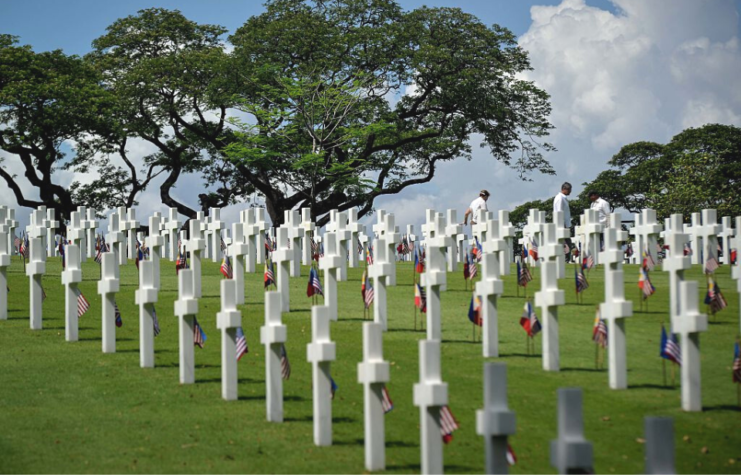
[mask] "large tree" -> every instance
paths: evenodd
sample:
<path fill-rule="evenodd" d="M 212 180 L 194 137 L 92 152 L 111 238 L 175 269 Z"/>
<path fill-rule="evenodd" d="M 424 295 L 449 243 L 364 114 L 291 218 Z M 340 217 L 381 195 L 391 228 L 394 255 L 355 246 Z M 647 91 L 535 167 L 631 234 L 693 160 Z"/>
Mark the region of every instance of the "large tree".
<path fill-rule="evenodd" d="M 247 182 L 263 195 L 273 222 L 282 222 L 284 209 L 308 206 L 321 225 L 331 209 L 359 208 L 361 216 L 372 211 L 375 198 L 400 192 L 410 186 L 431 181 L 440 163 L 470 156 L 470 139 L 476 134 L 494 158 L 512 167 L 524 178 L 532 171 L 554 173 L 540 151 L 553 149 L 546 143 L 537 143 L 550 131 L 548 95 L 529 82 L 518 79 L 518 74 L 530 68 L 526 52 L 518 47 L 513 33 L 496 25 L 489 28 L 473 16 L 452 8 L 423 8 L 406 12 L 391 0 L 347 0 L 339 2 L 292 0 L 271 0 L 266 5 L 266 13 L 249 19 L 229 40 L 234 44 L 233 65 L 239 75 L 234 83 L 239 101 L 237 107 L 248 115 L 234 141 L 225 149 L 237 182 Z"/>
<path fill-rule="evenodd" d="M 71 187 L 55 180 L 55 171 L 69 163 L 68 146 L 97 128 L 101 114 L 108 104 L 108 97 L 98 84 L 99 75 L 79 57 L 66 55 L 60 50 L 36 53 L 28 46 L 18 46 L 15 38 L 0 34 L 0 125 L 0 148 L 8 154 L 8 158 L 0 159 L 0 176 L 12 191 L 19 205 L 33 208 L 43 205 L 54 209 L 63 222 L 77 206 L 73 196 L 74 182 Z M 8 170 L 11 159 L 21 165 L 25 182 Z"/>

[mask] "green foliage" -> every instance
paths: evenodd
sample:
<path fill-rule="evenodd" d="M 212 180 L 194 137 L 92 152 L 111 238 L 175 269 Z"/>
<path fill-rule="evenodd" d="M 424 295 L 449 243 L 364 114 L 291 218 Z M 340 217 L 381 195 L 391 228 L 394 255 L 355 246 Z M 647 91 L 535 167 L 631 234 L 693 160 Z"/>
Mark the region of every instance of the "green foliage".
<path fill-rule="evenodd" d="M 43 284 L 48 297 L 44 304 L 44 330 L 28 329 L 28 279 L 17 256 L 9 268 L 9 320 L 0 322 L 0 364 L 2 368 L 0 430 L 0 473 L 362 473 L 364 468 L 363 387 L 357 383 L 357 363 L 361 361 L 363 312 L 359 289 L 362 269 L 348 269 L 348 281 L 338 283 L 339 321 L 332 323 L 331 334 L 337 345 L 337 358 L 330 370 L 339 387 L 333 406 L 333 446 L 317 448 L 313 443 L 311 365 L 306 362 L 306 346 L 311 339 L 310 299 L 305 297 L 306 278 L 290 279 L 291 312 L 282 315 L 289 336 L 286 345 L 292 368 L 291 378 L 284 382 L 284 424 L 265 421 L 265 354 L 258 337 L 264 310 L 261 272 L 245 275 L 247 303 L 239 308 L 250 352 L 239 362 L 238 401 L 221 400 L 221 336 L 214 319 L 219 309 L 219 264 L 203 261 L 203 298 L 199 299 L 199 321 L 208 336 L 204 349 L 195 348 L 195 385 L 178 384 L 178 320 L 172 312 L 178 285 L 173 263 L 162 261 L 162 283 L 156 308 L 162 332 L 155 340 L 155 369 L 139 367 L 139 308 L 134 302 L 138 275 L 132 261 L 121 267 L 121 291 L 116 295 L 124 326 L 116 329 L 117 353 L 101 354 L 101 299 L 97 293 L 98 265 L 89 259 L 83 266 L 82 290 L 92 307 L 80 320 L 80 342 L 64 342 L 64 293 L 59 281 L 60 258 L 49 258 Z M 508 369 L 508 401 L 517 418 L 517 433 L 509 440 L 519 459 L 511 473 L 553 473 L 548 457 L 549 441 L 557 435 L 557 388 L 578 386 L 584 389 L 584 426 L 586 438 L 594 444 L 595 473 L 644 473 L 643 416 L 665 416 L 674 418 L 677 473 L 738 473 L 738 409 L 731 371 L 733 344 L 738 323 L 738 301 L 727 265 L 716 273 L 730 307 L 713 317 L 706 333 L 702 333 L 702 366 L 703 412 L 684 412 L 680 405 L 679 370 L 676 387 L 664 386 L 658 348 L 662 320 L 667 326 L 669 275 L 659 271 L 650 276 L 658 291 L 640 311 L 636 265 L 625 270 L 626 299 L 633 300 L 635 314 L 627 323 L 628 390 L 609 390 L 606 364 L 595 370 L 592 329 L 596 305 L 604 299 L 604 279 L 601 267 L 588 274 L 590 285 L 581 304 L 575 303 L 572 278 L 558 282 L 566 294 L 566 305 L 559 310 L 561 372 L 545 372 L 541 364 L 541 335 L 534 337 L 535 354 L 527 354 L 525 334 L 519 324 L 524 298 L 516 296 L 515 275 L 503 276 L 505 293 L 498 299 L 500 358 L 481 358 L 481 342 L 472 343 L 472 326 L 467 317 L 471 293 L 465 289 L 460 272 L 447 275 L 448 290 L 442 294 L 442 380 L 448 383 L 449 407 L 462 426 L 443 450 L 446 472 L 481 473 L 484 469 L 483 441 L 476 433 L 476 410 L 483 406 L 482 366 L 485 361 L 506 362 Z M 389 331 L 384 334 L 384 357 L 392 364 L 388 390 L 396 408 L 385 416 L 388 473 L 419 473 L 419 409 L 413 405 L 413 386 L 418 380 L 418 342 L 425 332 L 414 331 L 412 265 L 399 262 L 397 285 L 388 288 Z M 535 268 L 527 296 L 540 288 L 539 273 Z M 697 265 L 684 276 L 693 280 L 705 278 Z"/>

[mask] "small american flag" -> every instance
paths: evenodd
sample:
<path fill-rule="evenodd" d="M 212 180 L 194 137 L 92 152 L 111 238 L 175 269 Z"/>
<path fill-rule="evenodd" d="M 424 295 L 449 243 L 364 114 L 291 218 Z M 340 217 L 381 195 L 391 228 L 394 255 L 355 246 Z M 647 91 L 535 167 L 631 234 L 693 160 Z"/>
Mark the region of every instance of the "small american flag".
<path fill-rule="evenodd" d="M 229 256 L 225 255 L 222 261 L 221 267 L 220 270 L 224 277 L 228 279 L 232 279 L 233 275 L 231 263 Z"/>
<path fill-rule="evenodd" d="M 472 252 L 471 257 L 469 264 L 469 279 L 472 280 L 476 277 L 477 273 L 477 268 L 476 259 Z"/>
<path fill-rule="evenodd" d="M 122 321 L 122 317 L 118 306 L 116 302 L 114 301 L 115 321 L 116 326 L 118 327 L 122 327 L 123 322 Z"/>
<path fill-rule="evenodd" d="M 272 261 L 269 258 L 264 265 L 264 288 L 268 288 L 271 285 L 275 285 L 275 281 Z"/>
<path fill-rule="evenodd" d="M 201 327 L 198 323 L 197 319 L 194 316 L 194 344 L 203 349 L 204 344 L 207 339 L 207 337 L 205 333 Z"/>
<path fill-rule="evenodd" d="M 418 282 L 415 286 L 415 305 L 422 313 L 426 313 L 426 294 L 424 290 Z"/>
<path fill-rule="evenodd" d="M 364 298 L 365 308 L 368 309 L 372 303 L 374 299 L 374 291 L 370 277 L 367 281 Z"/>
<path fill-rule="evenodd" d="M 660 356 L 673 362 L 681 366 L 681 351 L 675 335 L 668 336 L 662 324 L 662 332 L 661 341 Z"/>
<path fill-rule="evenodd" d="M 367 249 L 366 258 L 366 263 L 371 266 L 374 262 L 373 251 L 373 245 L 369 244 Z"/>
<path fill-rule="evenodd" d="M 595 264 L 594 258 L 590 251 L 587 255 L 586 260 L 586 265 L 587 269 L 591 269 L 594 268 Z"/>
<path fill-rule="evenodd" d="M 644 301 L 646 299 L 655 293 L 655 288 L 649 279 L 648 272 L 645 268 L 639 268 L 639 280 L 638 284 L 640 289 L 642 289 Z"/>
<path fill-rule="evenodd" d="M 332 377 L 330 375 L 330 389 L 331 399 L 333 400 L 338 389 L 338 386 Z"/>
<path fill-rule="evenodd" d="M 580 272 L 575 269 L 575 278 L 576 292 L 581 293 L 589 287 L 588 281 L 584 275 L 583 270 Z"/>
<path fill-rule="evenodd" d="M 704 270 L 706 274 L 713 274 L 719 267 L 718 261 L 712 255 L 708 254 L 710 257 L 707 259 Z"/>
<path fill-rule="evenodd" d="M 534 260 L 538 260 L 538 244 L 536 240 L 535 239 L 531 239 L 530 244 L 529 254 Z"/>
<path fill-rule="evenodd" d="M 459 423 L 455 418 L 447 405 L 440 407 L 440 417 L 441 431 L 444 443 L 448 443 L 452 440 L 453 436 L 453 432 L 459 428 Z"/>
<path fill-rule="evenodd" d="M 176 274 L 179 273 L 179 270 L 184 269 L 188 269 L 189 267 L 186 256 L 186 254 L 180 251 L 179 252 L 179 256 L 176 265 Z"/>
<path fill-rule="evenodd" d="M 153 316 L 153 325 L 154 337 L 157 337 L 160 333 L 161 331 L 156 311 L 153 306 L 152 312 Z"/>
<path fill-rule="evenodd" d="M 19 253 L 20 254 L 21 239 L 16 235 L 14 241 L 14 247 Z"/>
<path fill-rule="evenodd" d="M 705 299 L 705 304 L 710 306 L 710 309 L 713 314 L 727 307 L 727 303 L 724 298 L 717 283 L 715 283 L 712 277 L 708 276 L 708 288 Z"/>
<path fill-rule="evenodd" d="M 524 260 L 521 265 L 519 261 L 517 264 L 518 274 L 518 286 L 526 287 L 528 283 L 532 280 L 532 276 Z"/>
<path fill-rule="evenodd" d="M 598 309 L 593 328 L 593 341 L 597 344 L 603 348 L 606 348 L 608 339 L 607 328 L 605 321 L 601 317 L 599 310 Z"/>
<path fill-rule="evenodd" d="M 685 256 L 689 256 L 693 255 L 693 251 L 691 246 L 689 242 L 686 242 L 684 245 L 684 251 L 683 251 Z"/>
<path fill-rule="evenodd" d="M 90 306 L 89 302 L 87 300 L 83 295 L 79 288 L 73 288 L 77 298 L 77 308 L 78 318 L 79 318 L 86 313 Z"/>
<path fill-rule="evenodd" d="M 387 387 L 384 385 L 382 388 L 382 406 L 385 414 L 393 410 L 394 406 L 392 401 L 389 395 Z"/>
<path fill-rule="evenodd" d="M 738 342 L 736 342 L 734 348 L 734 358 L 732 370 L 732 379 L 734 383 L 741 383 L 741 348 Z"/>
<path fill-rule="evenodd" d="M 224 252 L 227 250 L 227 246 L 223 238 L 223 237 L 220 236 L 221 246 L 221 251 Z"/>
<path fill-rule="evenodd" d="M 236 358 L 238 362 L 244 355 L 248 353 L 248 348 L 245 336 L 242 327 L 238 327 L 236 331 Z"/>
<path fill-rule="evenodd" d="M 323 291 L 320 279 L 317 271 L 313 266 L 310 271 L 308 284 L 307 289 L 307 296 L 312 297 L 315 295 L 323 295 Z"/>
<path fill-rule="evenodd" d="M 281 375 L 284 380 L 288 380 L 290 378 L 291 370 L 291 366 L 287 354 L 286 349 L 284 343 L 281 346 L 281 353 L 280 357 L 281 365 Z"/>

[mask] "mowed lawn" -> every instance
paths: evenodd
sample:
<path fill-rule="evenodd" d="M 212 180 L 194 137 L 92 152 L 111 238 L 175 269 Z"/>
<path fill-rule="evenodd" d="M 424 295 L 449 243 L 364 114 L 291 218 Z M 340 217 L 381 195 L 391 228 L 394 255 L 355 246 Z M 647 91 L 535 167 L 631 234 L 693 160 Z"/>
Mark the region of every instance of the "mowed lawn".
<path fill-rule="evenodd" d="M 244 472 L 281 473 L 364 473 L 362 386 L 357 381 L 357 365 L 362 357 L 363 308 L 360 292 L 361 269 L 350 269 L 348 281 L 339 283 L 339 322 L 332 323 L 332 338 L 337 344 L 337 359 L 331 370 L 339 389 L 333 405 L 333 447 L 313 446 L 311 367 L 306 361 L 306 346 L 311 337 L 310 302 L 306 296 L 307 268 L 301 278 L 291 279 L 291 313 L 284 315 L 292 374 L 284 386 L 284 424 L 265 422 L 264 347 L 259 344 L 259 327 L 264 324 L 262 270 L 246 276 L 247 305 L 240 307 L 250 352 L 239 363 L 239 401 L 223 402 L 220 391 L 220 333 L 214 324 L 219 305 L 219 263 L 203 263 L 203 292 L 198 319 L 209 337 L 203 349 L 196 348 L 196 384 L 183 386 L 178 381 L 177 318 L 173 316 L 173 302 L 178 296 L 174 262 L 162 261 L 162 286 L 156 308 L 163 332 L 155 339 L 156 369 L 139 368 L 139 312 L 133 301 L 138 279 L 133 261 L 121 268 L 121 291 L 116 298 L 125 322 L 117 331 L 117 354 L 101 354 L 101 302 L 96 290 L 100 267 L 90 259 L 84 264 L 82 290 L 92 307 L 80 320 L 80 342 L 65 343 L 60 259 L 49 259 L 43 284 L 47 294 L 42 332 L 28 329 L 29 284 L 21 261 L 15 256 L 9 271 L 9 320 L 0 322 L 0 471 L 29 473 Z M 679 371 L 674 388 L 664 386 L 659 348 L 661 322 L 668 324 L 668 276 L 658 269 L 650 275 L 658 291 L 639 312 L 638 266 L 625 266 L 626 295 L 634 300 L 634 316 L 626 322 L 630 390 L 609 390 L 606 369 L 595 370 L 595 346 L 591 340 L 595 310 L 604 293 L 602 267 L 592 270 L 582 304 L 575 304 L 573 265 L 562 283 L 568 304 L 559 309 L 561 372 L 546 372 L 541 369 L 541 338 L 535 337 L 536 355 L 526 354 L 526 337 L 519 324 L 524 298 L 517 297 L 514 276 L 505 277 L 505 294 L 499 301 L 500 359 L 508 368 L 509 405 L 517 417 L 517 434 L 509 440 L 519 459 L 512 473 L 554 473 L 549 463 L 549 441 L 557 436 L 557 388 L 583 387 L 585 434 L 593 444 L 597 473 L 640 473 L 644 469 L 643 420 L 646 415 L 674 417 L 677 470 L 681 473 L 737 473 L 741 471 L 741 412 L 737 404 L 737 387 L 731 381 L 733 344 L 739 330 L 738 296 L 727 265 L 718 270 L 717 280 L 730 306 L 711 319 L 708 332 L 701 334 L 703 413 L 684 413 L 680 406 Z M 482 472 L 484 467 L 483 441 L 475 432 L 475 413 L 483 404 L 481 341 L 472 342 L 472 325 L 466 317 L 472 292 L 465 290 L 461 272 L 448 274 L 448 290 L 442 295 L 442 374 L 449 387 L 449 405 L 461 426 L 443 452 L 447 472 Z M 385 416 L 388 472 L 419 472 L 419 409 L 413 405 L 413 384 L 418 381 L 418 341 L 426 336 L 415 328 L 411 263 L 398 263 L 397 287 L 390 287 L 388 298 L 389 330 L 384 336 L 384 353 L 392 368 L 388 390 L 396 408 Z M 701 294 L 706 290 L 701 269 L 697 265 L 687 276 L 701 281 Z M 528 296 L 540 286 L 537 269 Z M 671 385 L 671 368 L 667 364 L 667 379 Z"/>

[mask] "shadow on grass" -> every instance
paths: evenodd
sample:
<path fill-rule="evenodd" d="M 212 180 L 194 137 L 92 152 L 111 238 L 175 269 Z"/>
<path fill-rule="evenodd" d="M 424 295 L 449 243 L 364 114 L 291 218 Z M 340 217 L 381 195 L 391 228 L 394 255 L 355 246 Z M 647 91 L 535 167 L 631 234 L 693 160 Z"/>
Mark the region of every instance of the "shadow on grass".
<path fill-rule="evenodd" d="M 738 412 L 741 411 L 741 406 L 731 405 L 719 405 L 717 406 L 707 406 L 703 407 L 703 411 L 734 411 Z"/>
<path fill-rule="evenodd" d="M 441 342 L 444 343 L 452 343 L 473 344 L 481 344 L 481 340 L 474 341 L 466 339 L 462 340 L 449 339 L 445 339 Z"/>
<path fill-rule="evenodd" d="M 395 332 L 414 333 L 424 333 L 423 329 L 418 330 L 402 328 L 391 328 L 386 331 L 391 332 Z M 373 320 L 368 320 L 371 321 Z"/>
<path fill-rule="evenodd" d="M 196 383 L 221 383 L 222 379 L 219 376 L 218 378 L 196 379 Z M 264 383 L 265 381 L 263 380 L 247 378 L 238 378 L 238 383 Z"/>
<path fill-rule="evenodd" d="M 386 443 L 386 447 L 412 448 L 420 447 L 418 443 L 409 442 L 405 441 L 387 441 Z"/>
<path fill-rule="evenodd" d="M 265 394 L 257 395 L 239 396 L 237 400 L 244 400 L 248 401 L 253 400 L 265 400 L 266 396 Z M 283 399 L 285 401 L 298 402 L 302 402 L 307 400 L 306 398 L 299 396 L 292 395 L 290 396 L 284 396 Z"/>
<path fill-rule="evenodd" d="M 728 321 L 713 321 L 709 320 L 708 323 L 711 325 L 721 325 L 736 324 L 736 322 Z"/>
<path fill-rule="evenodd" d="M 347 417 L 333 417 L 332 419 L 333 423 L 353 423 L 357 422 L 357 418 Z"/>
<path fill-rule="evenodd" d="M 387 465 L 386 470 L 391 472 L 396 471 L 411 470 L 417 472 L 419 472 L 421 468 L 420 464 L 415 463 L 413 464 Z M 446 464 L 445 469 L 449 471 L 451 470 L 451 466 L 447 465 Z M 465 470 L 461 470 L 461 472 L 463 471 Z"/>
<path fill-rule="evenodd" d="M 606 372 L 606 369 L 586 368 L 561 368 L 561 371 L 572 372 Z"/>
<path fill-rule="evenodd" d="M 79 338 L 78 341 L 94 341 L 98 342 L 102 341 L 100 335 L 99 337 L 87 338 Z M 135 339 L 133 338 L 117 338 L 116 341 L 118 342 L 131 341 L 135 341 Z"/>
<path fill-rule="evenodd" d="M 313 422 L 313 416 L 303 416 L 299 417 L 286 417 L 284 418 L 284 422 Z"/>
<path fill-rule="evenodd" d="M 373 319 L 355 318 L 338 317 L 338 322 L 352 322 L 356 321 L 367 322 L 373 322 Z"/>
<path fill-rule="evenodd" d="M 671 386 L 651 383 L 647 383 L 645 384 L 641 384 L 629 385 L 627 389 L 648 389 L 669 390 L 673 390 L 677 388 Z"/>
<path fill-rule="evenodd" d="M 346 441 L 344 440 L 333 441 L 333 445 L 344 446 L 360 446 L 364 445 L 364 439 L 358 438 L 355 439 Z"/>

